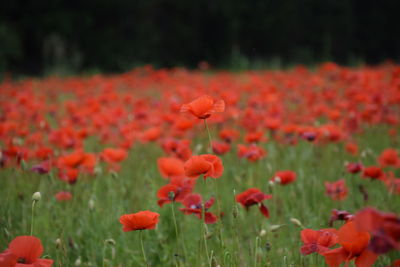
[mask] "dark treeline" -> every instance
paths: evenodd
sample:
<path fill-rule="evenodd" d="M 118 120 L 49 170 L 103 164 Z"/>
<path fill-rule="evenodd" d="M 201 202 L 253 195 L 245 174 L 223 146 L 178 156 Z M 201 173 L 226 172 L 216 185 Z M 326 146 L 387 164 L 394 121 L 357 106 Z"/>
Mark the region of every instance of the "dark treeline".
<path fill-rule="evenodd" d="M 283 1 L 271 0 L 203 0 L 197 1 L 181 0 L 11 0 L 0 3 L 0 72 L 7 70 L 17 73 L 41 75 L 46 70 L 58 66 L 66 66 L 77 71 L 82 71 L 94 69 L 109 72 L 119 72 L 142 64 L 152 64 L 158 67 L 184 66 L 196 67 L 199 62 L 204 60 L 216 67 L 232 67 L 236 59 L 245 59 L 249 62 L 277 59 L 285 63 L 303 63 L 308 64 L 329 60 L 344 64 L 349 64 L 356 59 L 373 64 L 388 59 L 400 61 L 400 22 L 399 18 L 400 6 L 398 0 L 287 0 Z"/>

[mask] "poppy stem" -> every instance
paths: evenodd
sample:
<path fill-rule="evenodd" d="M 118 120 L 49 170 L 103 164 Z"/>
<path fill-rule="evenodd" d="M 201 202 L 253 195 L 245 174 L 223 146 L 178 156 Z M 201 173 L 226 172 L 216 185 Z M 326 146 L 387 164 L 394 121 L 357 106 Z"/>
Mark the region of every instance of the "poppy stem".
<path fill-rule="evenodd" d="M 143 239 L 142 237 L 143 233 L 142 235 L 143 230 L 140 230 L 139 232 L 140 238 L 141 248 L 144 260 L 146 264 L 146 266 L 149 266 L 146 256 L 143 244 Z"/>
<path fill-rule="evenodd" d="M 258 235 L 255 240 L 255 244 L 254 255 L 254 267 L 257 267 L 257 254 L 259 239 Z"/>
<path fill-rule="evenodd" d="M 218 186 L 216 178 L 214 184 L 215 188 L 216 198 L 218 210 L 218 215 L 220 218 L 221 214 L 221 203 L 219 197 L 219 193 Z M 218 225 L 219 237 L 221 245 L 221 247 L 225 247 L 225 246 L 222 235 L 222 224 L 221 220 L 218 220 Z"/>
<path fill-rule="evenodd" d="M 185 258 L 186 254 L 186 249 L 185 244 L 183 240 L 183 237 L 180 238 L 178 228 L 175 214 L 174 207 L 175 202 L 173 200 L 171 207 L 172 213 L 174 224 L 175 229 L 176 237 L 178 244 L 181 243 L 184 256 Z"/>
<path fill-rule="evenodd" d="M 209 141 L 209 145 L 208 147 L 210 154 L 212 150 L 212 140 L 210 132 L 207 121 L 205 118 L 204 121 L 205 128 L 207 132 Z"/>
<path fill-rule="evenodd" d="M 202 204 L 202 212 L 203 228 L 203 232 L 204 246 L 206 253 L 207 258 L 207 262 L 210 262 L 210 258 L 208 250 L 207 239 L 207 235 L 208 231 L 206 223 L 206 209 L 204 201 Z M 204 180 L 204 188 L 207 189 L 207 181 L 206 179 L 202 179 Z"/>
<path fill-rule="evenodd" d="M 34 223 L 34 211 L 36 200 L 33 200 L 32 205 L 31 220 L 31 226 L 30 233 L 31 237 L 33 235 Z"/>

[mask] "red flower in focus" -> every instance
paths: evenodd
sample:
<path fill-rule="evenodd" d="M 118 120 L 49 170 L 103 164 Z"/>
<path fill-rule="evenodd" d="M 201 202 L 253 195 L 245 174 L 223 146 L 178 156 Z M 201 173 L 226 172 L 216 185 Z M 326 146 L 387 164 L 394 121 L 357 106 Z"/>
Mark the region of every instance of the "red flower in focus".
<path fill-rule="evenodd" d="M 377 255 L 371 251 L 367 249 L 370 239 L 370 234 L 365 231 L 358 231 L 354 222 L 349 220 L 345 225 L 340 228 L 338 232 L 338 243 L 342 246 L 328 251 L 321 254 L 325 257 L 326 264 L 332 267 L 336 267 L 340 266 L 344 262 L 348 262 L 354 260 L 357 267 L 368 267 L 373 265 L 377 258 Z"/>
<path fill-rule="evenodd" d="M 157 163 L 159 171 L 164 178 L 182 177 L 185 175 L 184 166 L 184 162 L 181 160 L 177 158 L 171 157 L 162 157 L 157 160 Z"/>
<path fill-rule="evenodd" d="M 378 254 L 386 253 L 392 249 L 400 250 L 400 217 L 399 217 L 392 213 L 384 213 L 377 210 L 373 208 L 366 208 L 355 214 L 354 221 L 359 231 L 366 231 L 372 234 L 372 238 L 369 247 L 369 249 Z"/>
<path fill-rule="evenodd" d="M 329 251 L 329 248 L 337 244 L 338 240 L 337 231 L 338 230 L 330 228 L 331 229 L 323 229 L 319 230 L 305 229 L 301 231 L 301 238 L 303 245 L 300 250 L 303 255 L 308 255 L 315 252 L 321 254 L 321 253 Z"/>
<path fill-rule="evenodd" d="M 285 170 L 281 171 L 277 171 L 271 179 L 272 182 L 277 183 L 284 185 L 294 182 L 296 179 L 296 173 L 290 170 Z"/>
<path fill-rule="evenodd" d="M 222 155 L 230 151 L 231 147 L 230 143 L 214 141 L 212 143 L 212 148 L 214 153 L 218 155 Z"/>
<path fill-rule="evenodd" d="M 325 182 L 326 193 L 331 199 L 336 200 L 344 200 L 347 196 L 348 192 L 348 188 L 346 186 L 344 178 L 332 183 L 328 182 Z"/>
<path fill-rule="evenodd" d="M 54 260 L 46 259 L 39 259 L 43 252 L 43 247 L 40 240 L 36 237 L 32 236 L 19 236 L 11 241 L 7 250 L 0 254 L 0 266 L 4 267 L 21 266 L 34 266 L 47 267 L 52 266 Z"/>
<path fill-rule="evenodd" d="M 184 165 L 185 175 L 191 178 L 198 178 L 202 173 L 205 180 L 208 177 L 215 178 L 219 178 L 223 173 L 224 168 L 221 159 L 214 155 L 210 154 L 205 154 L 203 155 L 199 155 L 193 156 L 187 161 L 186 161 Z"/>
<path fill-rule="evenodd" d="M 214 204 L 215 200 L 212 196 L 207 202 L 203 203 L 202 196 L 199 194 L 191 194 L 186 196 L 182 203 L 185 207 L 180 209 L 185 215 L 193 214 L 200 219 L 202 219 L 204 213 L 204 219 L 205 223 L 210 224 L 216 223 L 218 219 L 217 216 L 212 213 L 207 211 L 210 207 Z M 204 212 L 203 210 L 203 204 L 204 206 Z"/>
<path fill-rule="evenodd" d="M 380 167 L 374 166 L 370 166 L 368 167 L 364 167 L 362 174 L 362 177 L 367 178 L 375 179 L 379 179 L 383 178 L 384 174 Z"/>
<path fill-rule="evenodd" d="M 392 166 L 393 167 L 400 167 L 400 159 L 396 150 L 391 148 L 387 148 L 389 149 L 385 149 L 380 155 L 378 159 L 379 163 L 382 167 Z"/>
<path fill-rule="evenodd" d="M 222 100 L 215 101 L 211 96 L 205 95 L 194 100 L 188 104 L 183 104 L 181 107 L 180 112 L 189 112 L 195 116 L 200 119 L 206 119 L 212 115 L 213 113 L 222 112 L 225 110 L 225 102 Z"/>
<path fill-rule="evenodd" d="M 178 202 L 182 202 L 185 197 L 192 192 L 194 186 L 196 181 L 196 179 L 192 179 L 180 177 L 175 177 L 170 180 L 170 183 L 160 188 L 157 193 L 158 200 L 158 204 L 161 208 L 164 204 L 171 202 L 171 201 Z"/>
<path fill-rule="evenodd" d="M 359 172 L 361 171 L 363 167 L 361 163 L 357 162 L 351 162 L 346 164 L 346 170 L 350 173 L 354 174 Z"/>
<path fill-rule="evenodd" d="M 126 214 L 121 216 L 119 220 L 120 222 L 123 226 L 123 231 L 125 232 L 139 230 L 151 229 L 155 229 L 156 226 L 159 220 L 159 214 L 155 212 L 147 211 L 142 211 L 132 214 Z"/>
<path fill-rule="evenodd" d="M 262 158 L 266 155 L 266 151 L 262 148 L 257 146 L 254 144 L 247 146 L 239 144 L 238 147 L 238 157 L 242 158 L 246 158 L 249 161 L 254 162 Z"/>
<path fill-rule="evenodd" d="M 56 200 L 60 202 L 64 201 L 68 201 L 72 199 L 72 194 L 69 192 L 63 191 L 58 192 L 55 196 Z"/>
<path fill-rule="evenodd" d="M 269 195 L 265 194 L 258 189 L 256 188 L 251 188 L 237 195 L 236 196 L 236 201 L 241 204 L 247 209 L 251 206 L 256 204 L 259 205 L 259 208 L 262 214 L 267 218 L 269 218 L 269 211 L 267 207 L 262 203 L 262 201 L 273 198 L 272 197 L 272 195 Z"/>

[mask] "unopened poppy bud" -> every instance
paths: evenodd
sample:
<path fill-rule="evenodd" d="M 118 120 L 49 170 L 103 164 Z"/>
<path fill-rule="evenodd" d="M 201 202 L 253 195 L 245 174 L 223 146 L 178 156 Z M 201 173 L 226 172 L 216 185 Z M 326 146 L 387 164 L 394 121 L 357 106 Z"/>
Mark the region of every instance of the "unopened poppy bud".
<path fill-rule="evenodd" d="M 174 200 L 175 198 L 175 193 L 173 191 L 169 191 L 171 192 L 168 192 L 168 197 L 170 200 Z"/>
<path fill-rule="evenodd" d="M 118 173 L 116 171 L 112 170 L 110 172 L 111 177 L 116 179 L 117 178 L 119 177 Z"/>
<path fill-rule="evenodd" d="M 39 192 L 35 192 L 32 196 L 32 200 L 38 202 L 36 201 L 40 201 L 41 197 L 41 193 Z"/>
<path fill-rule="evenodd" d="M 298 226 L 303 228 L 304 227 L 300 221 L 301 220 L 299 220 L 295 218 L 290 218 L 290 221 L 294 224 Z"/>
<path fill-rule="evenodd" d="M 75 266 L 78 266 L 76 267 L 81 266 L 81 262 L 82 264 L 81 259 L 79 256 L 78 258 L 75 262 Z"/>
<path fill-rule="evenodd" d="M 202 151 L 203 147 L 202 144 L 197 144 L 195 148 L 196 155 L 197 154 L 198 154 Z"/>
<path fill-rule="evenodd" d="M 57 238 L 55 242 L 55 244 L 57 249 L 61 248 L 62 244 L 62 242 L 60 238 Z"/>
<path fill-rule="evenodd" d="M 275 183 L 281 183 L 281 178 L 278 176 L 274 178 Z"/>
<path fill-rule="evenodd" d="M 21 159 L 20 163 L 22 171 L 23 170 L 27 170 L 27 165 L 24 159 Z"/>
<path fill-rule="evenodd" d="M 272 225 L 269 227 L 269 231 L 272 232 L 274 232 L 278 230 L 284 226 L 286 225 L 283 224 L 281 225 Z"/>
<path fill-rule="evenodd" d="M 269 183 L 270 186 L 274 186 L 275 184 L 276 183 L 272 180 L 270 180 Z"/>
<path fill-rule="evenodd" d="M 111 238 L 105 240 L 105 244 L 107 244 L 113 246 L 116 244 L 115 240 Z"/>
<path fill-rule="evenodd" d="M 99 175 L 103 174 L 101 173 L 103 172 L 101 167 L 100 166 L 96 166 L 94 169 L 94 174 Z"/>
<path fill-rule="evenodd" d="M 88 203 L 89 207 L 89 209 L 93 210 L 95 206 L 95 203 L 93 199 L 90 199 Z"/>
<path fill-rule="evenodd" d="M 259 234 L 260 237 L 265 236 L 267 232 L 266 230 L 262 229 Z"/>

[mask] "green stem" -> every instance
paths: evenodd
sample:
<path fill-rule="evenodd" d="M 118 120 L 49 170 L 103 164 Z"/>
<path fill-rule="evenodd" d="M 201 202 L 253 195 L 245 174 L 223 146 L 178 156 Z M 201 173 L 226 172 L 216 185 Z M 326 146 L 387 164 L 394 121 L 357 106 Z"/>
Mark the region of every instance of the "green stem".
<path fill-rule="evenodd" d="M 258 245 L 258 241 L 259 237 L 257 236 L 255 240 L 255 244 L 254 257 L 254 267 L 257 267 L 257 255 Z"/>
<path fill-rule="evenodd" d="M 208 148 L 210 154 L 212 151 L 212 140 L 209 128 L 207 122 L 207 121 L 208 120 L 204 119 L 204 123 L 208 136 L 209 141 L 209 145 Z"/>
<path fill-rule="evenodd" d="M 33 235 L 34 223 L 34 211 L 36 200 L 33 200 L 32 205 L 31 221 L 31 228 L 30 233 L 31 237 Z"/>
<path fill-rule="evenodd" d="M 202 207 L 202 211 L 203 229 L 203 233 L 204 245 L 206 253 L 207 258 L 207 262 L 210 262 L 210 258 L 208 250 L 207 239 L 207 227 L 205 219 L 206 210 L 205 209 L 205 202 L 203 199 Z M 204 185 L 205 189 L 207 188 L 207 184 L 206 179 L 202 179 L 204 180 Z"/>
<path fill-rule="evenodd" d="M 217 179 L 215 179 L 214 186 L 215 186 L 215 190 L 217 203 L 218 213 L 218 217 L 220 217 L 221 213 L 221 205 L 219 197 L 219 192 L 218 188 Z M 219 218 L 218 223 L 219 239 L 220 239 L 221 247 L 225 247 L 225 246 L 222 235 L 222 222 Z"/>
<path fill-rule="evenodd" d="M 146 264 L 146 266 L 149 266 L 146 256 L 143 244 L 143 240 L 142 235 L 143 230 L 140 230 L 139 232 L 140 238 L 141 248 L 144 260 Z"/>
<path fill-rule="evenodd" d="M 178 228 L 175 214 L 174 207 L 175 202 L 172 202 L 171 208 L 172 212 L 173 219 L 174 223 L 175 230 L 177 242 L 180 243 L 180 241 L 182 246 L 183 252 L 183 256 L 185 259 L 186 255 L 186 247 L 182 235 L 180 239 Z"/>

